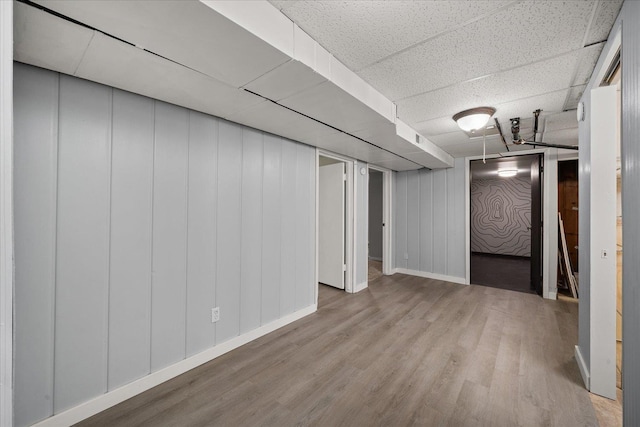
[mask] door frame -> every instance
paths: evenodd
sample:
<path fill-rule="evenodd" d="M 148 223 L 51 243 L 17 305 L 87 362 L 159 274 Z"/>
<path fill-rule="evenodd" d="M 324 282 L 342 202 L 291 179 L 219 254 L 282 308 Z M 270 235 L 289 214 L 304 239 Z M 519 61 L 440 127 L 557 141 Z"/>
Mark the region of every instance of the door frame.
<path fill-rule="evenodd" d="M 557 219 L 557 169 L 558 149 L 552 148 L 544 149 L 520 150 L 516 152 L 505 152 L 483 156 L 488 159 L 501 157 L 536 154 L 543 154 L 544 174 L 542 193 L 542 215 L 543 225 L 542 244 L 543 260 L 542 264 L 543 284 L 543 299 L 557 299 L 557 291 L 555 284 L 557 272 L 557 230 L 558 226 Z M 470 160 L 483 159 L 482 155 L 477 156 L 470 156 L 465 158 L 465 237 L 466 265 L 465 274 L 466 284 L 470 285 L 470 254 L 471 250 L 470 237 L 470 223 L 471 219 L 470 210 Z"/>
<path fill-rule="evenodd" d="M 0 137 L 0 350 L 0 418 L 0 426 L 10 426 L 13 422 L 13 344 L 14 336 L 13 320 L 14 288 L 13 193 L 13 2 L 0 1 Z"/>
<path fill-rule="evenodd" d="M 369 201 L 368 197 L 369 191 L 369 170 L 374 170 L 383 174 L 383 183 L 382 187 L 383 195 L 383 237 L 382 246 L 383 254 L 382 259 L 383 275 L 389 275 L 393 274 L 392 262 L 393 256 L 391 243 L 393 238 L 391 201 L 392 199 L 392 177 L 393 171 L 386 168 L 374 165 L 368 165 L 368 169 L 366 187 L 367 188 L 366 199 L 367 212 L 366 219 L 366 229 L 368 234 L 369 224 Z M 369 257 L 368 246 L 367 246 L 367 261 Z"/>
<path fill-rule="evenodd" d="M 355 260 L 354 252 L 355 232 L 355 182 L 354 178 L 355 166 L 355 160 L 316 147 L 316 159 L 315 170 L 316 174 L 315 193 L 315 291 L 315 303 L 318 304 L 319 270 L 319 181 L 320 156 L 325 157 L 345 163 L 346 182 L 345 201 L 345 263 L 346 267 L 345 278 L 345 291 L 352 294 L 354 288 Z"/>

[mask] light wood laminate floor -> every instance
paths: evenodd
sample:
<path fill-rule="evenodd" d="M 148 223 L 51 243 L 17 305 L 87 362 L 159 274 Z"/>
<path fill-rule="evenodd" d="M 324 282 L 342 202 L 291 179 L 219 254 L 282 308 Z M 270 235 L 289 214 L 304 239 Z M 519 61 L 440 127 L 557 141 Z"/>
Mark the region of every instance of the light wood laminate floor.
<path fill-rule="evenodd" d="M 370 283 L 369 288 L 354 295 L 324 286 L 320 287 L 318 312 L 259 339 L 91 418 L 81 424 L 85 426 L 279 426 L 302 425 L 334 426 L 407 425 L 436 426 L 598 426 L 588 392 L 584 389 L 573 354 L 577 338 L 577 303 L 545 300 L 535 295 L 479 286 L 467 286 L 397 274 L 382 277 Z"/>

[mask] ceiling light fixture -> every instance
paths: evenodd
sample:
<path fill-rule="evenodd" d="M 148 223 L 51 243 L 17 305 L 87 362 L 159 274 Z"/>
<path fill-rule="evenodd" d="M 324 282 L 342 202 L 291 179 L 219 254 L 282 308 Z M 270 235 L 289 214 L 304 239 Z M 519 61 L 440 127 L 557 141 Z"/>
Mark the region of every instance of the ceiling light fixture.
<path fill-rule="evenodd" d="M 512 177 L 517 175 L 518 171 L 517 169 L 504 169 L 498 171 L 498 175 L 501 177 Z"/>
<path fill-rule="evenodd" d="M 464 132 L 474 132 L 484 127 L 495 112 L 495 108 L 489 107 L 477 107 L 471 109 L 465 110 L 454 115 L 453 119 Z"/>

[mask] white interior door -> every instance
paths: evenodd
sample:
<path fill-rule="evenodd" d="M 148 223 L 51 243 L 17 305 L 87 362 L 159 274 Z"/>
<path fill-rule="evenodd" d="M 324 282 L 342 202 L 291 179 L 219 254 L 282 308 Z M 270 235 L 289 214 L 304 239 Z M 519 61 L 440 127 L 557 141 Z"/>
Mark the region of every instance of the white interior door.
<path fill-rule="evenodd" d="M 341 289 L 345 288 L 345 256 L 345 192 L 344 163 L 340 162 L 319 167 L 319 237 L 318 270 L 319 282 Z"/>

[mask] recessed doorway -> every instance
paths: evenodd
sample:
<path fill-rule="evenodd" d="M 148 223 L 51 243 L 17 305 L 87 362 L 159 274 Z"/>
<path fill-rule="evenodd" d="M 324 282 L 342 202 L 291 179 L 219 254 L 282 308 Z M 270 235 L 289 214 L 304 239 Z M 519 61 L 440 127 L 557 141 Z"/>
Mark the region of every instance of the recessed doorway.
<path fill-rule="evenodd" d="M 542 294 L 542 190 L 542 155 L 536 154 L 470 161 L 470 284 L 494 287 L 522 292 Z"/>

